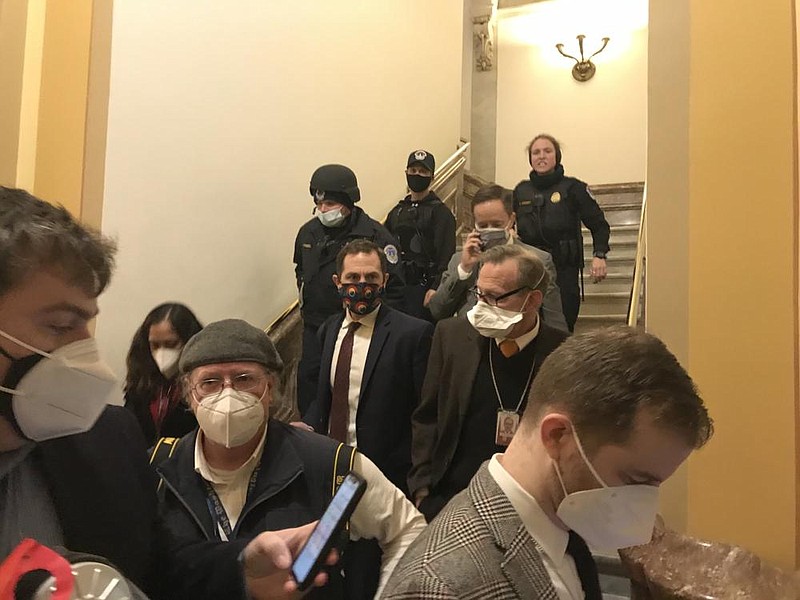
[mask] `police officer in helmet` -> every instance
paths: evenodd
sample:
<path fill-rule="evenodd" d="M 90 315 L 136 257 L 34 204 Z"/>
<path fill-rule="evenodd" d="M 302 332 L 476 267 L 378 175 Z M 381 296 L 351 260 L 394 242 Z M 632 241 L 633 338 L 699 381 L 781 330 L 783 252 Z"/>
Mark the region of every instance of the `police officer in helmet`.
<path fill-rule="evenodd" d="M 389 279 L 384 291 L 384 302 L 395 308 L 403 308 L 403 294 L 404 282 L 400 267 L 397 243 L 387 229 L 355 205 L 361 198 L 355 173 L 350 168 L 336 163 L 320 166 L 313 174 L 310 183 L 310 193 L 315 204 L 315 216 L 301 227 L 296 238 L 293 258 L 304 326 L 302 355 L 298 367 L 297 393 L 299 410 L 302 416 L 316 395 L 321 349 L 317 336 L 318 327 L 330 316 L 341 311 L 342 301 L 333 280 L 336 270 L 335 259 L 340 249 L 351 240 L 360 238 L 372 240 L 383 249 L 389 263 Z"/>
<path fill-rule="evenodd" d="M 401 259 L 406 283 L 405 294 L 406 312 L 416 317 L 434 321 L 427 306 L 440 282 L 442 273 L 446 271 L 450 258 L 455 250 L 455 237 L 456 223 L 453 214 L 431 189 L 435 166 L 434 156 L 425 150 L 417 150 L 410 153 L 407 162 L 406 177 L 410 193 L 393 208 L 386 220 L 386 227 L 397 239 L 400 245 Z"/>

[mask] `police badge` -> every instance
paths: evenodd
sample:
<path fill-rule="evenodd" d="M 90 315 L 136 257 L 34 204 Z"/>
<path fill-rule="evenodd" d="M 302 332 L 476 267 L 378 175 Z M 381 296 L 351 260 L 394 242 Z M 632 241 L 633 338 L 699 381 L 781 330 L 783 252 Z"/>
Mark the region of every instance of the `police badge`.
<path fill-rule="evenodd" d="M 398 252 L 395 246 L 390 244 L 384 247 L 384 253 L 386 257 L 388 262 L 392 264 L 397 264 L 399 259 Z"/>
<path fill-rule="evenodd" d="M 550 198 L 551 203 L 557 203 L 561 201 L 561 195 L 557 190 L 555 193 L 554 191 Z"/>

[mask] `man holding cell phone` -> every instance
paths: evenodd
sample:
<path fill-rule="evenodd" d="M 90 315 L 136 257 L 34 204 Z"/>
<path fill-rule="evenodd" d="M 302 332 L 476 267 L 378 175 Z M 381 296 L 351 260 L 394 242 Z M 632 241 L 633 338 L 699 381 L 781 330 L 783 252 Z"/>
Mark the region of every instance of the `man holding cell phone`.
<path fill-rule="evenodd" d="M 425 526 L 423 517 L 368 458 L 324 436 L 268 419 L 269 407 L 283 364 L 272 342 L 263 331 L 235 318 L 209 324 L 185 344 L 179 363 L 186 401 L 198 419 L 199 429 L 178 441 L 171 456 L 157 467 L 163 481 L 161 554 L 164 597 L 173 600 L 266 597 L 269 589 L 286 584 L 285 592 L 294 585 L 284 570 L 289 562 L 285 552 L 278 566 L 259 555 L 258 548 L 269 532 L 300 526 L 321 518 L 337 486 L 341 462 L 367 482 L 367 490 L 349 521 L 349 539 L 376 539 L 383 550 L 381 582 L 385 582 L 405 549 Z M 330 580 L 323 590 L 310 592 L 310 597 L 353 598 L 345 595 L 347 570 L 342 577 L 337 568 L 329 573 Z M 290 538 L 289 554 L 294 557 L 299 538 Z"/>
<path fill-rule="evenodd" d="M 541 313 L 543 322 L 551 327 L 567 332 L 568 328 L 563 312 L 560 293 L 556 280 L 555 266 L 549 253 L 521 242 L 513 231 L 516 219 L 513 207 L 513 199 L 509 191 L 496 184 L 488 184 L 481 187 L 474 196 L 471 205 L 475 230 L 469 233 L 462 248 L 458 249 L 451 259 L 447 269 L 442 275 L 440 284 L 431 298 L 428 307 L 433 317 L 438 321 L 455 315 L 464 316 L 475 305 L 475 297 L 468 291 L 474 286 L 478 276 L 481 255 L 492 247 L 503 244 L 517 245 L 536 255 L 542 261 L 549 276 L 549 282 L 544 294 Z"/>

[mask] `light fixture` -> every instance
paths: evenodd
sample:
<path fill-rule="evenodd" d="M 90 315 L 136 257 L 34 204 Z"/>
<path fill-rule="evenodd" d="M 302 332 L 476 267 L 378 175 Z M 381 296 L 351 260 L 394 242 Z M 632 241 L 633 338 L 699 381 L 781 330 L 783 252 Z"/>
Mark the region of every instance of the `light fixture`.
<path fill-rule="evenodd" d="M 574 79 L 580 82 L 585 82 L 592 78 L 596 71 L 596 67 L 591 61 L 592 58 L 604 50 L 610 40 L 609 36 L 602 38 L 602 46 L 595 52 L 587 58 L 584 57 L 584 50 L 583 43 L 586 36 L 580 33 L 577 37 L 580 53 L 580 59 L 565 53 L 563 49 L 564 45 L 560 43 L 556 45 L 556 49 L 565 57 L 572 59 L 576 62 L 572 69 L 572 74 Z"/>

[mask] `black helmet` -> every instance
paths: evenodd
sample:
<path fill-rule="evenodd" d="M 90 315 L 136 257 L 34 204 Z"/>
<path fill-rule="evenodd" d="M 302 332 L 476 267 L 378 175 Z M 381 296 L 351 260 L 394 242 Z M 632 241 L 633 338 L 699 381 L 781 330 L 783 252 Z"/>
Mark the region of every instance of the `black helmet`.
<path fill-rule="evenodd" d="M 360 193 L 356 177 L 353 171 L 345 166 L 337 164 L 330 164 L 319 167 L 313 174 L 310 181 L 310 192 L 316 203 L 325 199 L 331 199 L 351 206 L 360 200 Z"/>

